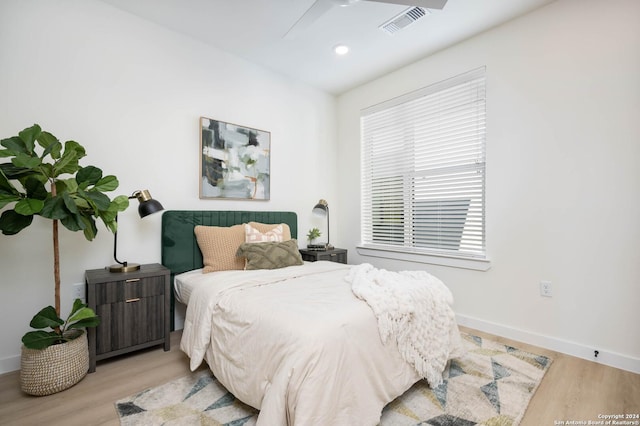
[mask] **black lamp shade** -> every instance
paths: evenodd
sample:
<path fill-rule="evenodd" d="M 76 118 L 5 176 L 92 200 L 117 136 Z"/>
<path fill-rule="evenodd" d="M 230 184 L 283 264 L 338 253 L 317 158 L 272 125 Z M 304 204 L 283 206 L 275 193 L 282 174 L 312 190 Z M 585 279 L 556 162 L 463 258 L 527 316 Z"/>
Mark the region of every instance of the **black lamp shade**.
<path fill-rule="evenodd" d="M 139 202 L 138 211 L 140 217 L 143 218 L 151 214 L 164 210 L 164 209 L 160 202 L 152 198 L 148 190 L 141 190 L 134 193 L 132 197 L 137 198 Z"/>
<path fill-rule="evenodd" d="M 151 199 L 146 201 L 140 202 L 138 208 L 138 212 L 141 218 L 143 218 L 151 214 L 164 210 L 163 206 L 157 200 Z"/>
<path fill-rule="evenodd" d="M 326 200 L 322 199 L 321 199 L 314 207 L 312 211 L 313 213 L 321 215 L 326 215 L 328 211 L 328 204 Z"/>

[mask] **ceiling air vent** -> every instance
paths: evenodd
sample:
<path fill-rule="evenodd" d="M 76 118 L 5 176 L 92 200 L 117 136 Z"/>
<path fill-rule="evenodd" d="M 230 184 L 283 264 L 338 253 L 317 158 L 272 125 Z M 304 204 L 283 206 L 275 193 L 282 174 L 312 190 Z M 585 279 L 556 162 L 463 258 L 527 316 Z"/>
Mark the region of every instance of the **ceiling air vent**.
<path fill-rule="evenodd" d="M 430 12 L 426 9 L 419 7 L 413 7 L 407 9 L 379 26 L 380 29 L 390 34 L 393 34 L 405 28 L 419 19 L 425 16 Z"/>

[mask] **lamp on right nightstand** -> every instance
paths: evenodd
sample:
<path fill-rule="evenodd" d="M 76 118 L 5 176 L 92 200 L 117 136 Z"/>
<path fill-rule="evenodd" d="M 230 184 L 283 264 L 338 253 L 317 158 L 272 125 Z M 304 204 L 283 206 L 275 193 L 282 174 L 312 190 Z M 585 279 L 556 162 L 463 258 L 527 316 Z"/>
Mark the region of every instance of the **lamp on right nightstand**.
<path fill-rule="evenodd" d="M 330 250 L 334 247 L 330 244 L 329 233 L 329 209 L 327 201 L 321 198 L 318 203 L 314 207 L 312 211 L 315 214 L 322 216 L 326 216 L 327 220 L 327 242 L 325 246 L 325 250 Z"/>

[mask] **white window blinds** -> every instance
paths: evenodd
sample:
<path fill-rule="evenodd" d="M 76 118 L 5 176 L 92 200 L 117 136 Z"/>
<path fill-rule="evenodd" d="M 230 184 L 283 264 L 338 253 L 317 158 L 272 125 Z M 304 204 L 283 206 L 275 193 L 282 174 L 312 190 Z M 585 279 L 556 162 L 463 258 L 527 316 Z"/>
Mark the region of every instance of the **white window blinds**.
<path fill-rule="evenodd" d="M 362 246 L 367 247 L 460 257 L 485 258 L 485 67 L 467 73 L 363 110 L 361 116 L 362 154 L 362 195 L 361 226 Z"/>

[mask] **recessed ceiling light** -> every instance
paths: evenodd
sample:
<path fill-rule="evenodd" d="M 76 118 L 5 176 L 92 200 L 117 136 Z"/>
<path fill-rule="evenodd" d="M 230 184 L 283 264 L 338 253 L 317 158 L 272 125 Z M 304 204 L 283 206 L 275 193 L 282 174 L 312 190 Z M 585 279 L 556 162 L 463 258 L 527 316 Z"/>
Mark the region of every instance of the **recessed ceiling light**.
<path fill-rule="evenodd" d="M 335 46 L 334 47 L 334 52 L 338 55 L 344 55 L 348 53 L 349 51 L 349 47 L 345 45 L 340 44 Z"/>
<path fill-rule="evenodd" d="M 361 0 L 334 0 L 332 1 L 342 7 L 350 6 L 351 5 Z"/>

